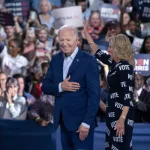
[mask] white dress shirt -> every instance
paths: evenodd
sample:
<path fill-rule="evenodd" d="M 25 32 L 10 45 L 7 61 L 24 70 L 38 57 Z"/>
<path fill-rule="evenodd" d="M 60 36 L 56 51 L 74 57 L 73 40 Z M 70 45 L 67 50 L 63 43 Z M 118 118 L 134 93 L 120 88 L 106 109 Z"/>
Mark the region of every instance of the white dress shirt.
<path fill-rule="evenodd" d="M 137 91 L 138 98 L 140 96 L 143 89 L 143 87 L 141 88 L 138 90 Z"/>
<path fill-rule="evenodd" d="M 74 59 L 77 54 L 79 49 L 78 50 L 78 46 L 70 56 L 64 58 L 63 67 L 63 79 L 64 81 L 67 77 L 68 72 L 71 65 Z M 82 122 L 82 124 L 80 124 L 87 128 L 90 128 L 90 125 L 86 124 L 87 123 Z M 61 87 L 61 83 L 59 83 L 59 87 L 57 88 L 59 88 L 59 92 L 63 92 L 62 88 Z"/>

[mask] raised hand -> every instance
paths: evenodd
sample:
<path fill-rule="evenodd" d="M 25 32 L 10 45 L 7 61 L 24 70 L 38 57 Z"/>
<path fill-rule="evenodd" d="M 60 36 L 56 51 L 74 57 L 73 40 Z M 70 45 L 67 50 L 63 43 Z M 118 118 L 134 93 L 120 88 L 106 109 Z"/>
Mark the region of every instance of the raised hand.
<path fill-rule="evenodd" d="M 83 35 L 85 39 L 87 39 L 88 27 L 88 21 L 86 20 L 85 19 L 84 24 Z"/>

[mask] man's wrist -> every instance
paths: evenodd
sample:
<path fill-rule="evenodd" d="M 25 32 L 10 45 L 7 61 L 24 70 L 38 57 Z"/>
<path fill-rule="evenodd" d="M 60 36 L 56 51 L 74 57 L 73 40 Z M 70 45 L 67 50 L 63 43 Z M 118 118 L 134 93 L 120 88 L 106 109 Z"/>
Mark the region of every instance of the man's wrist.
<path fill-rule="evenodd" d="M 62 82 L 60 82 L 58 87 L 59 91 L 59 92 L 63 92 L 62 86 Z"/>
<path fill-rule="evenodd" d="M 90 129 L 90 125 L 87 124 L 83 122 L 80 124 L 86 128 Z"/>

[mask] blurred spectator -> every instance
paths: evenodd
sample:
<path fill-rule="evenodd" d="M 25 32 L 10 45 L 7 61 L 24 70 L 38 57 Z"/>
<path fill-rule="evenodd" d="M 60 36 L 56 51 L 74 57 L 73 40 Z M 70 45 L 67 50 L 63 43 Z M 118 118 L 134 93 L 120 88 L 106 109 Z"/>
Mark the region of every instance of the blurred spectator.
<path fill-rule="evenodd" d="M 0 25 L 0 42 L 1 44 L 3 42 L 4 44 L 4 40 L 6 39 L 6 34 L 3 26 Z"/>
<path fill-rule="evenodd" d="M 2 71 L 4 71 L 7 75 L 8 76 L 12 76 L 17 73 L 27 74 L 26 73 L 26 71 L 28 63 L 27 59 L 23 56 L 19 54 L 21 50 L 21 45 L 20 41 L 16 40 L 18 39 L 13 39 L 11 40 L 10 40 L 8 45 L 9 47 L 8 46 L 9 50 L 9 53 L 8 53 L 6 48 L 2 51 L 6 51 L 1 53 L 2 54 L 1 58 L 2 56 L 2 61 L 1 65 Z"/>
<path fill-rule="evenodd" d="M 33 104 L 31 110 L 29 112 L 29 118 L 34 120 L 42 126 L 45 126 L 49 124 L 47 123 L 53 123 L 53 113 L 54 101 L 54 97 L 49 95 L 41 94 L 40 98 Z"/>
<path fill-rule="evenodd" d="M 20 74 L 16 74 L 12 77 L 16 79 L 17 79 L 17 80 L 19 84 L 19 93 L 18 91 L 19 96 L 21 96 L 25 98 L 29 107 L 31 105 L 37 100 L 33 97 L 35 96 L 33 96 L 29 93 L 25 92 L 24 87 L 25 89 L 25 82 L 24 77 Z"/>
<path fill-rule="evenodd" d="M 123 25 L 128 25 L 129 22 L 131 18 L 130 17 L 129 13 L 125 12 L 123 14 Z"/>
<path fill-rule="evenodd" d="M 41 24 L 39 18 L 39 16 L 36 11 L 32 10 L 30 10 L 27 22 L 26 23 L 26 28 L 25 26 L 27 32 L 27 30 L 31 27 L 35 29 L 33 30 L 38 30 L 36 29 L 40 28 Z"/>
<path fill-rule="evenodd" d="M 6 97 L 6 86 L 7 76 L 5 72 L 0 72 L 0 86 L 1 92 L 0 96 L 5 97 Z"/>
<path fill-rule="evenodd" d="M 87 4 L 86 0 L 75 0 L 75 4 L 78 6 L 81 6 L 83 15 L 83 19 L 85 20 L 89 20 L 90 14 L 90 10 L 91 9 L 87 8 Z"/>
<path fill-rule="evenodd" d="M 150 92 L 150 76 L 146 81 L 145 89 L 149 92 Z"/>
<path fill-rule="evenodd" d="M 27 106 L 26 101 L 24 97 L 19 96 L 18 89 L 19 91 L 19 84 L 17 80 L 13 78 L 9 78 L 6 84 L 7 96 L 7 101 L 6 108 L 4 112 L 3 118 L 6 119 L 11 119 L 24 120 L 26 119 L 27 111 Z"/>
<path fill-rule="evenodd" d="M 47 72 L 49 67 L 49 63 L 45 63 L 47 62 L 41 64 L 42 68 L 42 78 L 44 78 Z"/>
<path fill-rule="evenodd" d="M 140 53 L 143 54 L 150 54 L 150 36 L 146 36 L 144 39 L 144 41 L 140 50 Z"/>
<path fill-rule="evenodd" d="M 150 116 L 149 118 L 150 114 L 150 92 L 148 92 L 148 91 L 144 89 L 144 79 L 141 74 L 136 73 L 135 76 L 135 80 L 134 99 L 136 107 L 135 122 L 150 122 Z"/>
<path fill-rule="evenodd" d="M 112 0 L 112 4 L 115 5 L 120 5 L 120 0 Z"/>
<path fill-rule="evenodd" d="M 82 49 L 83 39 L 82 38 L 82 34 L 80 33 L 77 35 L 79 36 L 78 41 L 78 47 Z"/>
<path fill-rule="evenodd" d="M 15 22 L 14 26 L 10 25 L 4 26 L 5 31 L 6 35 L 6 41 L 5 41 L 7 45 L 10 40 L 16 38 L 14 39 L 18 39 L 21 40 L 22 38 L 22 32 L 23 32 L 18 22 L 18 17 L 14 17 L 14 24 Z"/>
<path fill-rule="evenodd" d="M 128 24 L 128 29 L 130 29 L 125 32 L 130 36 L 132 36 L 140 38 L 142 37 L 141 32 L 140 30 L 137 30 L 136 24 L 134 20 L 130 20 Z"/>
<path fill-rule="evenodd" d="M 31 0 L 31 7 L 37 11 L 39 13 L 40 13 L 40 9 L 39 5 L 41 0 Z M 49 0 L 49 1 L 52 5 L 52 7 L 61 7 L 62 5 L 62 0 Z"/>
<path fill-rule="evenodd" d="M 103 122 L 105 121 L 106 117 L 106 102 L 108 99 L 108 92 L 107 81 L 107 77 L 109 70 L 109 69 L 108 65 L 106 65 L 103 63 L 99 61 L 100 64 L 102 68 L 100 74 L 100 84 L 101 90 L 100 97 L 101 95 L 100 106 L 99 114 L 100 116 L 100 121 Z"/>
<path fill-rule="evenodd" d="M 7 40 L 9 40 L 15 38 L 15 28 L 12 26 L 5 26 L 5 30 L 7 38 Z"/>
<path fill-rule="evenodd" d="M 49 34 L 47 33 L 49 33 L 47 28 L 44 26 L 42 26 L 42 28 L 41 26 L 37 32 L 37 38 L 36 49 L 40 49 L 49 51 L 50 53 L 52 46 L 52 41 L 49 41 Z"/>
<path fill-rule="evenodd" d="M 0 9 L 1 7 L 0 11 L 4 5 L 5 0 L 1 0 L 0 3 Z"/>
<path fill-rule="evenodd" d="M 34 58 L 35 54 L 35 47 L 36 37 L 35 32 L 33 28 L 31 28 L 27 31 L 25 32 L 27 32 L 25 38 L 23 42 L 23 56 L 26 57 L 30 64 L 30 61 Z"/>
<path fill-rule="evenodd" d="M 32 83 L 31 88 L 31 92 L 30 92 L 36 99 L 40 98 L 40 96 L 42 93 L 41 87 L 42 83 L 42 72 L 40 71 L 36 71 L 38 72 L 34 72 L 33 75 Z"/>
<path fill-rule="evenodd" d="M 118 22 L 116 21 L 111 21 L 107 23 L 104 27 L 100 35 L 100 40 L 107 41 L 109 41 L 109 37 L 113 36 L 117 34 L 121 31 L 120 28 L 120 26 Z"/>
<path fill-rule="evenodd" d="M 91 14 L 89 20 L 89 26 L 88 31 L 93 39 L 99 39 L 99 36 L 102 29 L 101 21 L 100 12 L 98 11 L 91 11 Z"/>
<path fill-rule="evenodd" d="M 49 32 L 53 27 L 54 29 L 54 19 L 51 13 L 51 7 L 52 7 L 50 2 L 48 1 L 50 0 L 41 0 L 40 3 L 40 15 L 39 16 L 41 24 L 45 24 L 48 28 Z"/>

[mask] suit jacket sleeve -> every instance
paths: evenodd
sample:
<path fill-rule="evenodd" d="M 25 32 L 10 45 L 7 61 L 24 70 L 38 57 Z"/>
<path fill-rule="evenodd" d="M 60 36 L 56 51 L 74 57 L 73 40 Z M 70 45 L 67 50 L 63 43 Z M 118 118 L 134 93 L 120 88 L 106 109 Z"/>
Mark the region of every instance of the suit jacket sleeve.
<path fill-rule="evenodd" d="M 53 76 L 54 62 L 54 58 L 52 58 L 50 65 L 50 66 L 43 81 L 42 88 L 41 86 L 42 91 L 44 94 L 58 96 L 59 94 L 58 86 L 59 84 L 60 83 L 56 84 L 58 83 L 54 83 Z"/>
<path fill-rule="evenodd" d="M 88 61 L 86 73 L 86 83 L 87 87 L 88 101 L 87 112 L 83 121 L 85 123 L 91 126 L 92 125 L 94 120 L 95 120 L 97 112 L 99 107 L 100 95 L 100 89 L 99 72 L 98 65 L 95 58 L 93 57 L 91 61 Z"/>

